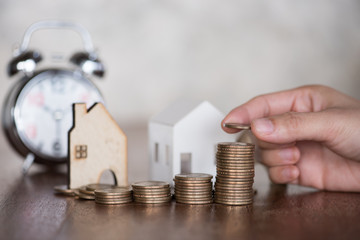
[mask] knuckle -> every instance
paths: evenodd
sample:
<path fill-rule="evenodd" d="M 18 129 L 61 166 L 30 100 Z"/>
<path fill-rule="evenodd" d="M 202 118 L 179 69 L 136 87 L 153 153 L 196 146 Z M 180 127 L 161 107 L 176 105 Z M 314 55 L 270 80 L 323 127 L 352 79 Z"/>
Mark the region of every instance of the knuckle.
<path fill-rule="evenodd" d="M 284 114 L 284 126 L 286 126 L 286 130 L 289 132 L 297 131 L 297 130 L 301 129 L 303 121 L 302 120 L 299 116 L 299 114 L 294 112 L 289 112 Z"/>

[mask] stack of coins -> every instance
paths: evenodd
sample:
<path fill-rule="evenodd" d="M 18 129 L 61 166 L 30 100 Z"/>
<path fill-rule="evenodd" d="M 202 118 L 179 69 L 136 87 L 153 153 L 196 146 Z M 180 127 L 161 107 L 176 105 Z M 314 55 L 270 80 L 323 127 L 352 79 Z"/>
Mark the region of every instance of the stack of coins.
<path fill-rule="evenodd" d="M 134 201 L 140 203 L 151 204 L 155 204 L 166 203 L 170 201 L 171 201 L 172 196 L 171 195 L 170 188 L 170 184 L 166 182 L 158 181 L 146 181 L 142 182 L 139 182 L 132 184 Z"/>
<path fill-rule="evenodd" d="M 95 201 L 96 203 L 109 205 L 120 204 L 129 203 L 133 201 L 132 196 L 132 192 L 131 188 L 125 187 L 114 187 L 116 188 L 104 189 L 99 189 L 94 191 L 95 195 Z"/>
<path fill-rule="evenodd" d="M 212 181 L 213 176 L 209 174 L 197 173 L 191 173 L 189 174 L 181 174 L 175 175 L 174 181 L 175 183 L 175 196 L 176 202 L 180 203 L 189 204 L 208 204 L 213 202 Z"/>
<path fill-rule="evenodd" d="M 215 194 L 214 198 L 216 203 L 231 205 L 242 205 L 251 204 L 253 200 L 253 191 L 252 187 L 254 180 L 254 152 L 255 146 L 249 143 L 233 142 L 235 143 L 228 142 L 230 143 L 219 143 L 217 149 L 216 159 L 217 173 L 215 187 Z"/>

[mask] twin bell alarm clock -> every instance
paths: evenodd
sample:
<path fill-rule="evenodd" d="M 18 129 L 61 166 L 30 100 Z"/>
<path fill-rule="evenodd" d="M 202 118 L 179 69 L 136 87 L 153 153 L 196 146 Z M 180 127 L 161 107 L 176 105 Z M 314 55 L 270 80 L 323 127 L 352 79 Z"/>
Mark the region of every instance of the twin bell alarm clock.
<path fill-rule="evenodd" d="M 94 50 L 89 32 L 81 26 L 70 22 L 50 21 L 42 21 L 32 25 L 26 30 L 21 45 L 8 65 L 7 72 L 10 77 L 18 76 L 17 80 L 10 90 L 4 103 L 2 111 L 2 125 L 7 138 L 15 150 L 26 158 L 22 169 L 26 172 L 32 163 L 55 164 L 64 163 L 67 159 L 68 149 L 68 133 L 73 123 L 72 104 L 79 102 L 86 103 L 89 108 L 96 102 L 103 102 L 103 98 L 97 87 L 90 80 L 90 76 L 103 77 L 104 73 L 104 67 Z M 75 53 L 69 60 L 69 68 L 57 68 L 37 69 L 38 63 L 43 60 L 40 51 L 28 49 L 31 35 L 36 31 L 45 29 L 66 29 L 76 31 L 81 36 L 85 51 Z"/>

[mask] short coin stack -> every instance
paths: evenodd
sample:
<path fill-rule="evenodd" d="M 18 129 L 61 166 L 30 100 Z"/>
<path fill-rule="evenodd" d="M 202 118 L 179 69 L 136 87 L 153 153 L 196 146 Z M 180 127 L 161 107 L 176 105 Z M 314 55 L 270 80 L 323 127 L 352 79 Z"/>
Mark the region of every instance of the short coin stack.
<path fill-rule="evenodd" d="M 94 191 L 95 195 L 95 201 L 96 203 L 109 205 L 120 204 L 129 203 L 133 201 L 132 196 L 132 190 L 128 187 L 114 187 L 116 188 L 104 189 L 99 189 Z"/>
<path fill-rule="evenodd" d="M 212 181 L 213 176 L 209 174 L 197 173 L 192 173 L 188 174 L 177 174 L 174 179 L 175 185 L 175 196 L 176 202 L 180 203 L 189 204 L 208 204 L 213 202 Z"/>
<path fill-rule="evenodd" d="M 223 143 L 219 143 L 217 149 L 216 159 L 217 173 L 215 187 L 215 202 L 218 203 L 230 205 L 242 205 L 251 204 L 253 200 L 253 191 L 252 187 L 254 180 L 254 152 L 255 146 L 249 143 L 233 142 Z"/>
<path fill-rule="evenodd" d="M 87 200 L 95 200 L 95 190 L 106 189 L 111 189 L 116 187 L 115 185 L 99 183 L 93 183 L 95 184 L 90 184 L 83 186 L 78 189 L 78 196 L 80 199 Z"/>
<path fill-rule="evenodd" d="M 139 182 L 132 184 L 134 201 L 139 203 L 150 204 L 157 204 L 170 202 L 172 198 L 170 190 L 170 184 L 166 182 L 158 181 L 146 181 L 142 182 Z"/>

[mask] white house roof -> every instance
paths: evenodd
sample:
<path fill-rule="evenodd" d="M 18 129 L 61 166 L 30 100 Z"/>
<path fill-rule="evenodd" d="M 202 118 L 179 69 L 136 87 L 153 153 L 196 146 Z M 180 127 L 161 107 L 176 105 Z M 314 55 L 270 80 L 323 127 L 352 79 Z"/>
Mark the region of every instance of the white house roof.
<path fill-rule="evenodd" d="M 176 101 L 170 105 L 164 110 L 158 114 L 152 117 L 150 121 L 152 122 L 156 122 L 168 125 L 173 126 L 176 124 L 193 111 L 197 108 L 204 104 L 213 106 L 209 103 L 210 102 L 204 101 L 198 101 L 183 99 L 181 99 Z M 214 106 L 214 110 L 218 111 Z"/>

